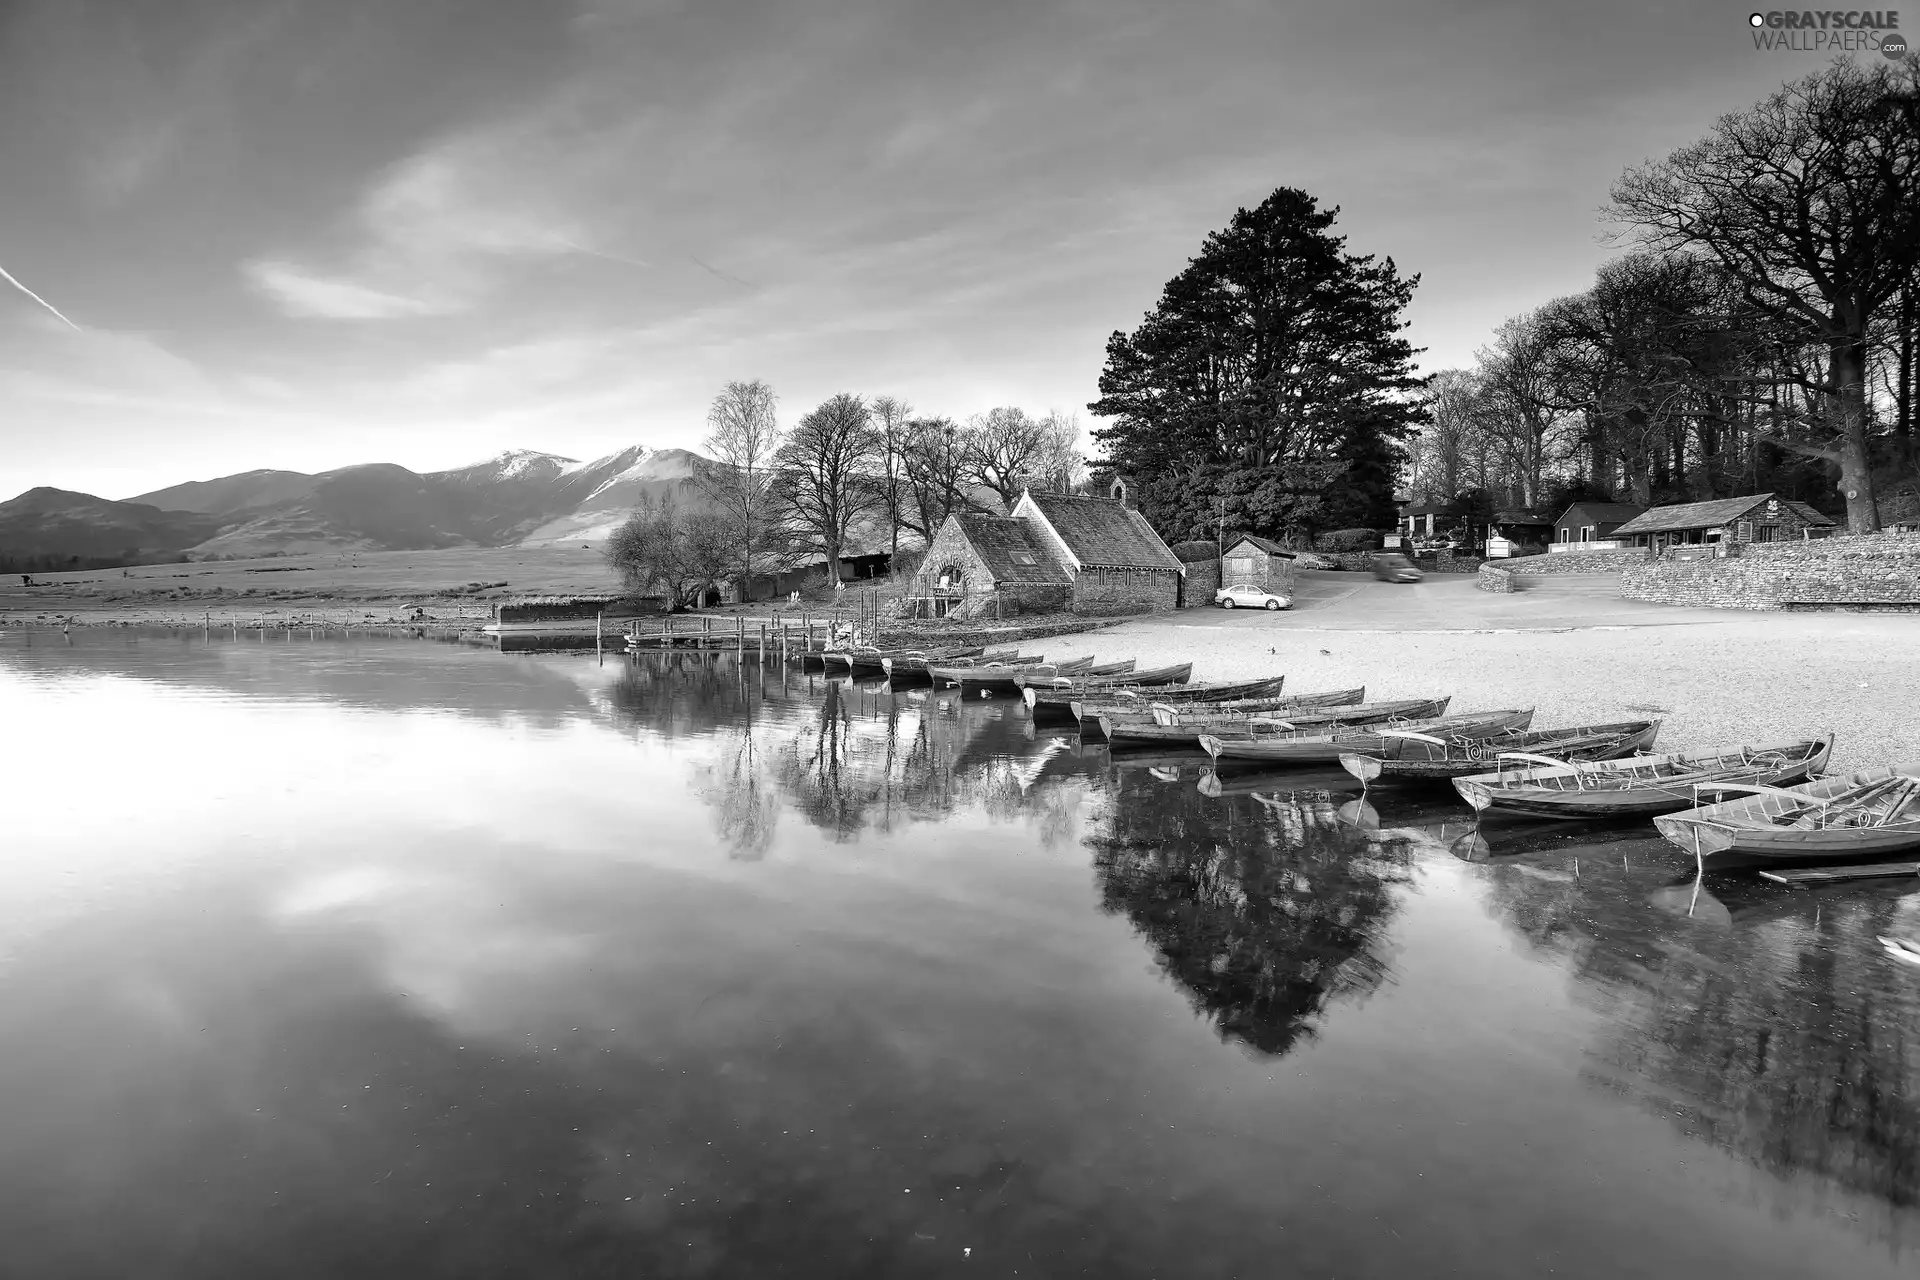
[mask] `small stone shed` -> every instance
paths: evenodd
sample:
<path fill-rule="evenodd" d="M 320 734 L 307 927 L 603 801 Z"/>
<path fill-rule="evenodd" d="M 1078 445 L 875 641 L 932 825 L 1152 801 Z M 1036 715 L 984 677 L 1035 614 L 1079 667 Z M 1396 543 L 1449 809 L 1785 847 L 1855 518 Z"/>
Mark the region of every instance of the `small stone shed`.
<path fill-rule="evenodd" d="M 1766 493 L 1718 500 L 1655 507 L 1616 528 L 1610 536 L 1624 547 L 1651 547 L 1656 553 L 1674 545 L 1756 543 L 1802 540 L 1814 536 L 1825 536 L 1835 523 L 1805 503 Z"/>
<path fill-rule="evenodd" d="M 1241 534 L 1229 543 L 1222 562 L 1222 586 L 1249 585 L 1265 590 L 1289 590 L 1293 582 L 1295 553 L 1268 539 L 1250 534 Z"/>
<path fill-rule="evenodd" d="M 955 512 L 938 531 L 907 596 L 916 616 L 990 617 L 1065 611 L 1095 614 L 1162 611 L 1177 608 L 1185 567 L 1138 512 L 1120 500 L 1027 492 L 1008 516 Z"/>

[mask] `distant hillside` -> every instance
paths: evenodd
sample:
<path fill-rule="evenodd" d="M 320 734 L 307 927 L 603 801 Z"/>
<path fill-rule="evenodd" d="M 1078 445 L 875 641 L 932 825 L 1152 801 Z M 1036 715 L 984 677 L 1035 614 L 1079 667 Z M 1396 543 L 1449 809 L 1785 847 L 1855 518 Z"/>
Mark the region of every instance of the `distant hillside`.
<path fill-rule="evenodd" d="M 30 559 L 79 557 L 87 560 L 107 558 L 150 559 L 181 553 L 215 533 L 220 520 L 200 513 L 164 510 L 148 504 L 107 500 L 91 495 L 41 486 L 0 504 L 0 556 L 14 563 Z"/>
<path fill-rule="evenodd" d="M 196 556 L 255 556 L 277 551 L 434 549 L 474 544 L 478 539 L 469 536 L 460 502 L 450 489 L 395 464 L 367 464 L 316 475 L 310 495 L 295 501 L 244 512 L 212 538 L 192 549 Z"/>
<path fill-rule="evenodd" d="M 280 470 L 258 470 L 165 488 L 122 502 L 40 488 L 0 506 L 12 523 L 0 526 L 0 555 L 116 557 L 137 547 L 143 557 L 185 552 L 198 559 L 337 551 L 425 549 L 604 540 L 644 497 L 670 497 L 688 508 L 707 504 L 694 477 L 704 460 L 689 451 L 632 446 L 588 463 L 532 450 L 512 450 L 467 466 L 422 474 L 389 463 L 354 466 L 314 475 Z"/>
<path fill-rule="evenodd" d="M 190 482 L 130 498 L 127 502 L 147 504 L 165 510 L 224 515 L 254 507 L 265 507 L 301 499 L 311 493 L 318 477 L 298 472 L 279 470 L 256 470 L 207 481 Z"/>

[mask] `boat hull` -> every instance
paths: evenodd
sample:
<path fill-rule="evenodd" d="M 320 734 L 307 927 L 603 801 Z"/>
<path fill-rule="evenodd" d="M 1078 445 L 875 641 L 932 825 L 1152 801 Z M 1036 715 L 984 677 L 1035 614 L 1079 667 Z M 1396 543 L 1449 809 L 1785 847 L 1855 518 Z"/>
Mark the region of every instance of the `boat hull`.
<path fill-rule="evenodd" d="M 1780 812 L 1787 803 L 1780 797 L 1750 796 L 1655 817 L 1654 824 L 1664 838 L 1681 850 L 1711 860 L 1708 865 L 1749 865 L 1772 862 L 1869 861 L 1920 850 L 1920 817 L 1882 826 L 1804 828 L 1778 825 L 1765 820 L 1769 814 Z M 1810 800 L 1824 799 L 1858 787 L 1900 778 L 1920 778 L 1920 761 L 1824 779 L 1791 789 Z"/>
<path fill-rule="evenodd" d="M 1342 754 L 1377 749 L 1388 740 L 1364 726 L 1353 726 L 1327 733 L 1266 735 L 1252 733 L 1242 737 L 1226 737 L 1211 733 L 1201 736 L 1201 746 L 1218 760 L 1256 760 L 1276 764 L 1338 764 Z M 1529 709 L 1497 712 L 1413 722 L 1400 727 L 1411 731 L 1461 737 L 1490 737 L 1513 729 L 1523 729 L 1530 723 L 1533 712 Z"/>
<path fill-rule="evenodd" d="M 1666 754 L 1551 768 L 1522 769 L 1454 778 L 1453 785 L 1476 811 L 1566 820 L 1650 818 L 1698 807 L 1700 797 L 1714 795 L 1714 784 L 1784 786 L 1803 780 L 1821 770 L 1831 752 L 1832 738 L 1720 751 Z M 1686 779 L 1664 784 L 1653 771 L 1670 768 L 1693 771 Z M 1739 763 L 1743 758 L 1782 755 L 1780 764 L 1757 758 L 1750 764 Z M 1644 777 L 1640 785 L 1620 785 Z"/>
<path fill-rule="evenodd" d="M 1615 760 L 1651 748 L 1660 730 L 1659 720 L 1591 726 L 1578 730 L 1529 732 L 1508 738 L 1477 739 L 1464 749 L 1456 744 L 1444 748 L 1411 739 L 1393 739 L 1380 753 L 1350 753 L 1342 758 L 1342 765 L 1357 778 L 1386 782 L 1442 782 L 1486 772 L 1498 750 L 1518 750 L 1559 757 L 1553 743 L 1583 736 L 1609 734 L 1606 742 L 1567 752 L 1562 758 L 1581 761 Z"/>

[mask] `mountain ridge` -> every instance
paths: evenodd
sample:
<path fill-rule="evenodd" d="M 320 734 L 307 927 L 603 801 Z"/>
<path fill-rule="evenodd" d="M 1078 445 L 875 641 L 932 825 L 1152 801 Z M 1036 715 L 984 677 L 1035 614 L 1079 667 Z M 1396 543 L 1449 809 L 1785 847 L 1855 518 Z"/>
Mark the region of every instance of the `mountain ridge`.
<path fill-rule="evenodd" d="M 407 550 L 603 541 L 643 499 L 669 497 L 688 506 L 707 505 L 696 478 L 707 460 L 689 450 L 633 445 L 588 462 L 538 450 L 510 449 L 468 465 L 422 473 L 389 463 L 357 464 L 318 473 L 258 469 L 169 486 L 120 501 L 41 485 L 0 504 L 0 559 L 234 558 L 322 551 Z"/>

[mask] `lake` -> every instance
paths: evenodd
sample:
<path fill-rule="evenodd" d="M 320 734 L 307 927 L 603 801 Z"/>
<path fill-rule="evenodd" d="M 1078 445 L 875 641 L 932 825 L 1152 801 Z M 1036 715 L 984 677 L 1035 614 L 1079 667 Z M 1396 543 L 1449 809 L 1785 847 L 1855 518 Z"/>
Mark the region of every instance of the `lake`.
<path fill-rule="evenodd" d="M 1006 699 L 967 702 L 762 668 L 727 656 L 506 653 L 425 639 L 10 629 L 0 635 L 0 759 L 8 821 L 0 917 L 0 1272 L 10 1277 L 643 1277 L 1912 1276 L 1920 1262 L 1920 971 L 1887 960 L 1874 935 L 1920 928 L 1920 881 L 1799 892 L 1709 876 L 1639 830 L 1471 830 L 1452 793 L 1347 790 L 1344 775 L 1222 774 L 1179 759 L 1116 760 Z"/>

